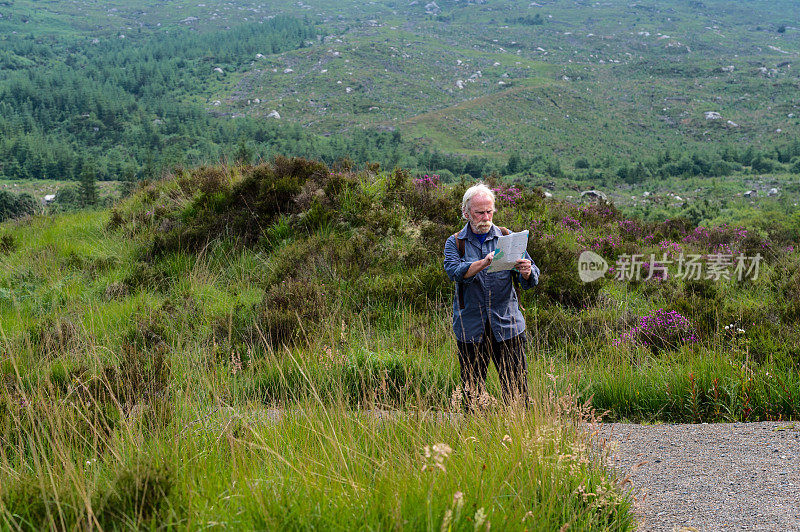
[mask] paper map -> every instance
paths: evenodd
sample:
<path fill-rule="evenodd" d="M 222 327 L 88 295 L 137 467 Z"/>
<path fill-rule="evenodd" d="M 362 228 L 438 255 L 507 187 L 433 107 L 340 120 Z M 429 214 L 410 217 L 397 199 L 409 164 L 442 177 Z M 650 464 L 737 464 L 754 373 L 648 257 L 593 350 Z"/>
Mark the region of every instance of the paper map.
<path fill-rule="evenodd" d="M 523 257 L 525 251 L 526 251 L 529 233 L 527 229 L 523 231 L 512 233 L 504 236 L 500 236 L 497 243 L 493 260 L 491 264 L 485 271 L 490 272 L 510 270 L 514 268 L 517 260 Z"/>

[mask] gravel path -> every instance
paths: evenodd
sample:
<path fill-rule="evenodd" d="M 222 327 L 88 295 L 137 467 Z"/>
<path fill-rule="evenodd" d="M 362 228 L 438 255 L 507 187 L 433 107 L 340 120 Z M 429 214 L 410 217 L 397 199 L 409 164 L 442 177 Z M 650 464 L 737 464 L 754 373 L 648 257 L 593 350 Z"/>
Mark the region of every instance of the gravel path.
<path fill-rule="evenodd" d="M 598 437 L 612 444 L 611 465 L 618 469 L 620 478 L 629 477 L 636 500 L 635 509 L 640 521 L 640 530 L 659 531 L 800 530 L 800 422 L 748 423 L 677 425 L 644 425 L 613 423 L 601 423 Z"/>

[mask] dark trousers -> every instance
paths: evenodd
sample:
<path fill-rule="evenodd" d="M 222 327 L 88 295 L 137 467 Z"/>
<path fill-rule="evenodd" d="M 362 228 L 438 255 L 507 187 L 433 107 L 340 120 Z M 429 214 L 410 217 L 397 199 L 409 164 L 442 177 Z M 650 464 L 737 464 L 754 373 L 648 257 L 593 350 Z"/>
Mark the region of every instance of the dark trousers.
<path fill-rule="evenodd" d="M 480 404 L 481 397 L 485 394 L 485 383 L 489 360 L 493 361 L 498 371 L 503 401 L 507 404 L 520 401 L 525 405 L 528 403 L 527 364 L 524 348 L 525 337 L 524 333 L 505 341 L 497 341 L 488 323 L 486 323 L 483 340 L 478 343 L 466 343 L 457 341 L 463 396 L 467 409 L 473 409 Z"/>

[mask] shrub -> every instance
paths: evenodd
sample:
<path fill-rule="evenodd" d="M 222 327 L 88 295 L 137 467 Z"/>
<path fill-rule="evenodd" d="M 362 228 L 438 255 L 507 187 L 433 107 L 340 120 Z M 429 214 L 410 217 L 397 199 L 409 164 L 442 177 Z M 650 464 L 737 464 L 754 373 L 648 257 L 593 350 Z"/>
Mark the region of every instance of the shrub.
<path fill-rule="evenodd" d="M 578 244 L 569 242 L 565 237 L 555 237 L 550 234 L 538 232 L 531 227 L 528 245 L 528 252 L 541 272 L 538 290 L 551 301 L 571 307 L 581 307 L 593 304 L 596 300 L 603 282 L 599 280 L 589 283 L 582 282 L 578 274 L 578 257 L 581 251 Z"/>
<path fill-rule="evenodd" d="M 646 315 L 639 317 L 634 325 L 620 337 L 614 341 L 615 346 L 625 343 L 635 343 L 645 347 L 649 347 L 654 352 L 673 350 L 682 345 L 698 341 L 694 328 L 688 319 L 676 311 L 667 311 L 663 309 L 659 309 Z"/>
<path fill-rule="evenodd" d="M 43 530 L 57 527 L 61 523 L 60 518 L 65 517 L 68 522 L 75 522 L 76 515 L 72 515 L 71 505 L 65 503 L 62 494 L 56 494 L 49 490 L 50 483 L 42 484 L 41 480 L 29 475 L 25 475 L 4 488 L 0 500 L 8 513 L 16 519 L 10 523 L 12 528 L 19 527 L 20 530 Z"/>
<path fill-rule="evenodd" d="M 30 331 L 31 342 L 40 356 L 55 356 L 74 351 L 81 347 L 85 340 L 79 325 L 69 317 L 61 316 L 57 318 L 46 318 L 34 324 Z"/>
<path fill-rule="evenodd" d="M 0 236 L 0 255 L 6 254 L 10 254 L 16 250 L 18 246 L 15 237 L 11 233 L 7 233 Z"/>
<path fill-rule="evenodd" d="M 293 344 L 304 339 L 303 334 L 312 335 L 326 314 L 327 305 L 323 287 L 312 279 L 287 278 L 269 287 L 262 301 L 254 307 L 251 313 L 245 314 L 246 317 L 252 316 L 250 323 L 242 323 L 242 319 L 237 319 L 238 327 L 237 336 L 241 342 L 256 343 L 263 338 L 273 347 Z"/>
<path fill-rule="evenodd" d="M 102 528 L 110 529 L 133 526 L 133 528 L 148 528 L 164 524 L 163 516 L 169 509 L 169 499 L 175 488 L 175 474 L 172 468 L 164 464 L 157 465 L 141 458 L 134 466 L 119 472 L 107 492 L 99 494 L 95 497 L 96 516 Z M 134 523 L 128 522 L 132 518 Z"/>
<path fill-rule="evenodd" d="M 4 190 L 0 190 L 0 222 L 5 220 L 35 214 L 38 205 L 34 197 L 28 193 L 24 193 L 17 195 Z"/>

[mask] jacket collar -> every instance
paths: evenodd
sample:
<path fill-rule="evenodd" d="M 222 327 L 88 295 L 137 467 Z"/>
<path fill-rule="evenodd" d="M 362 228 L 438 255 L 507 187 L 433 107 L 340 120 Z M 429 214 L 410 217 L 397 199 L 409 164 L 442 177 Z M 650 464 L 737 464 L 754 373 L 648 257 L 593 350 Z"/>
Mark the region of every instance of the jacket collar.
<path fill-rule="evenodd" d="M 475 245 L 480 248 L 481 243 L 470 229 L 468 221 L 467 223 L 457 235 L 457 238 L 463 240 L 465 239 L 471 241 Z M 493 224 L 486 239 L 501 237 L 502 233 L 497 225 Z"/>

